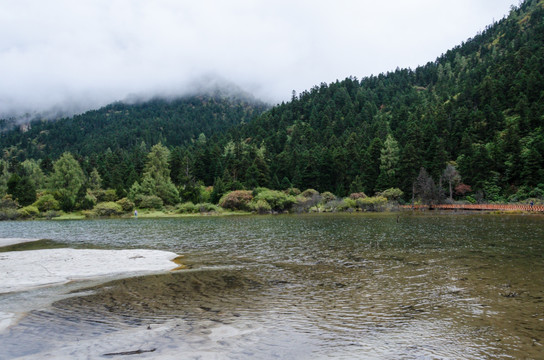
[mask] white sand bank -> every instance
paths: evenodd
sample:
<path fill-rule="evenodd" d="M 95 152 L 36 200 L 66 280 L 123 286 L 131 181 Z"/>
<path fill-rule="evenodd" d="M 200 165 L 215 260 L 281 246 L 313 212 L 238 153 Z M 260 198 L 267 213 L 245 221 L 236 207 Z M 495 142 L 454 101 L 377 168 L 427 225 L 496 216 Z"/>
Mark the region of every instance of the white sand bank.
<path fill-rule="evenodd" d="M 177 253 L 155 250 L 89 250 L 64 248 L 62 249 L 52 249 L 8 252 L 0 253 L 0 294 L 3 293 L 28 290 L 40 286 L 60 284 L 75 280 L 126 274 L 130 276 L 138 274 L 172 270 L 178 266 L 171 260 L 177 258 Z"/>
<path fill-rule="evenodd" d="M 17 244 L 22 243 L 38 241 L 41 239 L 35 239 L 15 238 L 0 238 L 0 247 L 3 247 Z"/>

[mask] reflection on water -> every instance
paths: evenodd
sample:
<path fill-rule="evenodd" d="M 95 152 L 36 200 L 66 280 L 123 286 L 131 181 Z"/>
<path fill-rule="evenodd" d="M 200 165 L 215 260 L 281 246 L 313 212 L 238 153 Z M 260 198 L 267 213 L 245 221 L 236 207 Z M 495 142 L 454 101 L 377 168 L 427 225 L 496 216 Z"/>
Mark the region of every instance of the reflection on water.
<path fill-rule="evenodd" d="M 0 359 L 27 355 L 31 358 L 95 358 L 114 353 L 142 350 L 138 358 L 224 358 L 443 358 L 542 358 L 544 354 L 544 218 L 528 216 L 424 216 L 404 215 L 396 223 L 396 215 L 336 215 L 176 219 L 6 223 L 10 236 L 32 237 L 39 236 L 74 247 L 127 248 L 154 248 L 182 253 L 189 269 L 167 274 L 119 280 L 90 288 L 33 310 L 15 326 L 0 334 Z M 0 311 L 10 297 L 26 295 L 0 295 Z"/>

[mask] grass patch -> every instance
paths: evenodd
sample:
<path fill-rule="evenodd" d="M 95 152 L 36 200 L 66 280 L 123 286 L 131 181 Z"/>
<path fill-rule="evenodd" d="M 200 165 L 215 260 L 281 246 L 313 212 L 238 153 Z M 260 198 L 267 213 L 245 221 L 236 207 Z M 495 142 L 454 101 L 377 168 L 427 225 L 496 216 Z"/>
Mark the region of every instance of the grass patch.
<path fill-rule="evenodd" d="M 80 212 L 76 212 L 64 213 L 64 212 L 59 215 L 61 216 L 50 218 L 53 220 L 79 220 L 87 218 L 85 216 L 85 215 Z"/>

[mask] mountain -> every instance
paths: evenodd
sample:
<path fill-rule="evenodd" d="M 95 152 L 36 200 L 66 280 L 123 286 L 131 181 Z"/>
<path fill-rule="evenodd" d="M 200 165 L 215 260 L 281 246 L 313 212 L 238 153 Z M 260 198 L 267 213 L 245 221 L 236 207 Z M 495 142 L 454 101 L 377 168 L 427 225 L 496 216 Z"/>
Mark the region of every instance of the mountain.
<path fill-rule="evenodd" d="M 140 178 L 143 166 L 141 158 L 149 146 L 160 141 L 171 148 L 171 177 L 176 186 L 184 189 L 187 181 L 210 185 L 219 180 L 231 188 L 264 186 L 279 189 L 291 186 L 332 192 L 341 196 L 354 192 L 374 193 L 393 187 L 400 187 L 408 199 L 421 174 L 427 174 L 445 189 L 448 181 L 460 186 L 458 195 L 470 188 L 474 197 L 494 201 L 544 196 L 544 0 L 527 0 L 513 8 L 509 15 L 426 65 L 413 69 L 402 69 L 361 79 L 352 77 L 329 84 L 323 83 L 292 97 L 291 101 L 269 108 L 259 102 L 206 96 L 186 98 L 170 101 L 158 100 L 132 105 L 118 103 L 74 117 L 52 122 L 33 122 L 30 127 L 3 132 L 0 137 L 5 162 L 21 161 L 28 158 L 55 160 L 64 150 L 76 154 L 86 173 L 97 167 L 105 185 L 127 191 L 131 184 Z M 444 172 L 448 164 L 455 168 L 454 176 Z M 131 168 L 129 176 L 122 172 L 122 168 Z"/>
<path fill-rule="evenodd" d="M 105 152 L 108 148 L 112 150 L 121 149 L 130 150 L 144 142 L 149 145 L 161 142 L 170 146 L 182 145 L 194 140 L 201 134 L 208 136 L 248 121 L 268 108 L 268 105 L 251 98 L 237 95 L 232 96 L 219 92 L 209 94 L 170 99 L 156 98 L 148 101 L 133 103 L 118 102 L 96 110 L 89 111 L 83 114 L 56 120 L 42 120 L 18 125 L 13 129 L 0 133 L 0 144 L 1 148 L 17 147 L 20 151 L 16 154 L 21 158 L 42 158 L 46 156 L 55 158 L 66 151 L 83 156 Z"/>
<path fill-rule="evenodd" d="M 544 1 L 530 0 L 513 9 L 508 17 L 488 27 L 481 33 L 442 55 L 434 61 L 415 69 L 398 69 L 393 72 L 360 79 L 350 78 L 330 84 L 322 84 L 293 97 L 292 101 L 275 107 L 256 120 L 241 127 L 239 141 L 251 140 L 250 144 L 266 146 L 271 174 L 279 179 L 285 178 L 298 187 L 332 191 L 340 196 L 357 190 L 373 193 L 395 185 L 411 196 L 412 186 L 423 166 L 437 183 L 448 162 L 455 165 L 464 183 L 489 200 L 504 198 L 539 187 L 538 195 L 544 193 Z M 229 172 L 244 173 L 244 169 L 236 169 Z"/>

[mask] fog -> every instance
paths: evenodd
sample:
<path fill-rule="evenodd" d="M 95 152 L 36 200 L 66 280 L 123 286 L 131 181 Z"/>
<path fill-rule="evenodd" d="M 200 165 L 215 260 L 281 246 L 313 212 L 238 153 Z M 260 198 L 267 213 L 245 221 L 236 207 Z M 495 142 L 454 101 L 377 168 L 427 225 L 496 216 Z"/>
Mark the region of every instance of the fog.
<path fill-rule="evenodd" d="M 229 1 L 119 0 L 69 1 L 7 0 L 0 3 L 0 117 L 40 112 L 51 114 L 76 113 L 128 98 L 144 98 L 157 95 L 177 96 L 201 91 L 213 78 L 222 83 L 232 83 L 266 102 L 275 103 L 290 99 L 292 90 L 300 92 L 323 82 L 330 82 L 350 76 L 362 77 L 408 67 L 413 68 L 434 60 L 444 52 L 484 30 L 486 26 L 508 14 L 513 0 L 460 0 L 455 2 L 431 0 L 392 0 L 388 1 L 348 0 L 327 1 L 293 0 L 264 1 L 234 0 Z"/>

